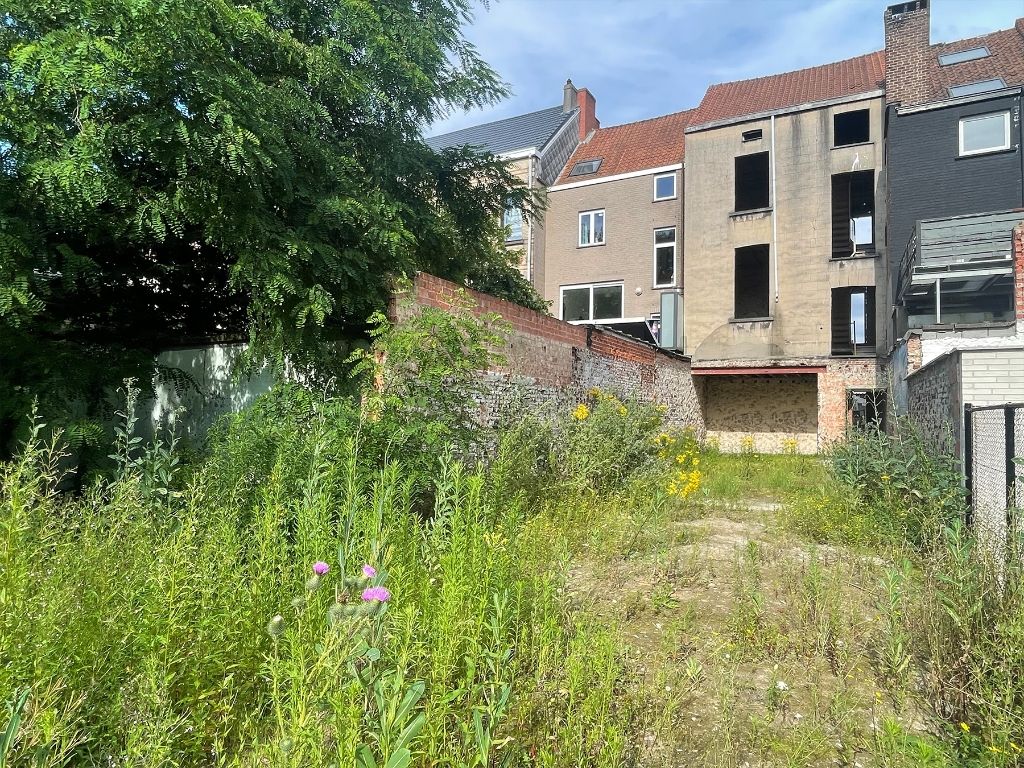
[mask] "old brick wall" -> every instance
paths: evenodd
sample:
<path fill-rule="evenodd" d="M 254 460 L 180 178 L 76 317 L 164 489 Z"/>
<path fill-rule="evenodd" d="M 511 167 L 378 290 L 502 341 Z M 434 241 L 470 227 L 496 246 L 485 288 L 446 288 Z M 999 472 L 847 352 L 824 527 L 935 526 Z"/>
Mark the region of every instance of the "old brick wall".
<path fill-rule="evenodd" d="M 484 399 L 480 404 L 482 418 L 490 423 L 512 406 L 535 410 L 544 407 L 568 410 L 593 387 L 643 401 L 667 406 L 666 419 L 672 425 L 691 428 L 702 438 L 705 432 L 703 418 L 688 359 L 610 331 L 573 325 L 502 300 L 464 288 L 426 273 L 418 273 L 409 291 L 395 295 L 392 307 L 392 317 L 403 317 L 423 306 L 447 308 L 463 303 L 463 296 L 471 298 L 475 314 L 497 313 L 511 326 L 501 352 L 506 362 L 483 374 L 486 383 Z"/>
<path fill-rule="evenodd" d="M 959 457 L 961 453 L 961 352 L 956 350 L 935 360 L 907 376 L 908 400 L 908 415 L 932 449 Z"/>
<path fill-rule="evenodd" d="M 818 427 L 819 449 L 824 449 L 830 444 L 843 437 L 850 421 L 848 394 L 850 390 L 871 390 L 886 389 L 887 384 L 884 371 L 876 359 L 834 358 L 828 361 L 825 371 L 818 374 Z"/>

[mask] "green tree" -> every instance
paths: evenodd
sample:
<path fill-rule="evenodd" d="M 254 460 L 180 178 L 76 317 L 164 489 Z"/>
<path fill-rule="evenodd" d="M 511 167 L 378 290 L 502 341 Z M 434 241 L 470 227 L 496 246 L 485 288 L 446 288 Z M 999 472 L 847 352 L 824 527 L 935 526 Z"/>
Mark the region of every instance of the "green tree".
<path fill-rule="evenodd" d="M 63 354 L 114 345 L 147 350 L 217 334 L 247 333 L 255 360 L 311 362 L 324 341 L 383 306 L 391 278 L 420 269 L 480 287 L 511 285 L 510 298 L 531 300 L 500 247 L 500 214 L 508 202 L 534 212 L 537 202 L 501 161 L 465 148 L 435 154 L 421 140 L 421 127 L 453 110 L 484 105 L 505 96 L 505 87 L 460 31 L 472 14 L 471 0 L 113 0 L 9 0 L 0 14 L 0 368 L 28 364 L 19 349 L 63 345 Z M 0 379 L 0 410 L 50 375 L 24 370 L 20 389 Z"/>

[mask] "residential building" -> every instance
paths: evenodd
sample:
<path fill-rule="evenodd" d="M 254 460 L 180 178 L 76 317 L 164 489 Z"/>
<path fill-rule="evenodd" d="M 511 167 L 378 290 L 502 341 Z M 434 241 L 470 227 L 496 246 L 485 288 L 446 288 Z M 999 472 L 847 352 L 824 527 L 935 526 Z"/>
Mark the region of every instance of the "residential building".
<path fill-rule="evenodd" d="M 687 111 L 613 127 L 599 128 L 583 138 L 548 193 L 543 264 L 538 263 L 538 286 L 557 317 L 571 322 L 607 325 L 651 342 L 658 341 L 664 293 L 676 306 L 682 289 L 683 190 L 682 167 L 685 131 L 691 111 Z"/>
<path fill-rule="evenodd" d="M 877 356 L 887 348 L 884 330 L 886 285 L 883 117 L 885 53 L 876 53 L 789 73 L 711 86 L 687 126 L 684 189 L 684 350 L 690 356 L 709 434 L 731 451 L 752 440 L 754 450 L 814 452 L 842 434 L 850 420 L 870 421 L 884 418 L 884 377 Z"/>
<path fill-rule="evenodd" d="M 960 381 L 986 375 L 988 358 L 1016 368 L 1018 378 L 1024 382 L 1024 320 L 1014 305 L 1014 229 L 1024 218 L 1024 171 L 1021 147 L 1021 99 L 1024 82 L 1024 19 L 1018 19 L 1013 28 L 954 42 L 930 44 L 928 0 L 913 0 L 888 7 L 884 15 L 887 67 L 888 209 L 893 340 L 893 382 L 897 412 L 908 412 L 908 376 L 957 349 Z M 969 396 L 975 405 L 1004 402 L 1011 392 L 995 381 L 990 393 L 976 387 Z M 994 379 L 1001 378 L 999 366 L 991 368 Z"/>
<path fill-rule="evenodd" d="M 563 99 L 560 105 L 427 138 L 426 143 L 436 151 L 458 146 L 472 146 L 509 161 L 512 171 L 531 189 L 543 190 L 555 180 L 580 141 L 600 126 L 596 116 L 596 99 L 586 88 L 578 89 L 568 79 L 563 89 Z M 503 220 L 506 230 L 505 247 L 519 253 L 520 268 L 524 276 L 536 284 L 535 265 L 542 262 L 545 242 L 543 220 L 528 221 L 519 208 L 510 206 L 505 212 Z"/>

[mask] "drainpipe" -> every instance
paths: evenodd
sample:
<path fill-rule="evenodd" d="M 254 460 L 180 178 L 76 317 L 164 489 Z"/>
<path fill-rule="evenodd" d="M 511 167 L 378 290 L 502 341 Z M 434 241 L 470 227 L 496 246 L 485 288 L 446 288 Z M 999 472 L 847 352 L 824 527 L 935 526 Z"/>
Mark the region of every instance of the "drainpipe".
<path fill-rule="evenodd" d="M 775 115 L 771 115 L 771 153 L 770 157 L 772 220 L 772 248 L 774 275 L 775 301 L 777 304 L 779 300 L 778 261 L 777 232 L 778 202 L 776 192 L 776 155 L 775 132 Z"/>
<path fill-rule="evenodd" d="M 532 250 L 534 231 L 534 223 L 532 219 L 528 222 L 529 230 L 526 247 L 526 280 L 532 284 L 533 280 L 533 273 Z M 528 188 L 532 194 L 533 184 L 533 177 L 534 161 L 535 155 L 531 154 L 528 161 Z"/>

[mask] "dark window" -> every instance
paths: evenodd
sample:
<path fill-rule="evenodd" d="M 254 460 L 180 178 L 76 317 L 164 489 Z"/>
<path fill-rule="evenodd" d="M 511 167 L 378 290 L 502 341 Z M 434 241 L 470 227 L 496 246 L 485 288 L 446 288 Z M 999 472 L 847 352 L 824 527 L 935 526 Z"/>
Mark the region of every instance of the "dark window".
<path fill-rule="evenodd" d="M 872 353 L 875 345 L 875 287 L 847 287 L 832 289 L 831 338 L 832 355 L 851 355 L 861 353 Z"/>
<path fill-rule="evenodd" d="M 753 130 L 749 130 L 742 133 L 742 141 L 745 142 L 753 141 L 762 139 L 763 133 L 762 129 L 755 129 Z"/>
<path fill-rule="evenodd" d="M 852 390 L 848 391 L 848 407 L 851 425 L 855 429 L 864 430 L 885 430 L 886 402 L 886 394 L 884 390 Z"/>
<path fill-rule="evenodd" d="M 940 65 L 945 66 L 986 57 L 991 55 L 987 47 L 982 46 L 952 53 L 940 54 L 938 58 Z"/>
<path fill-rule="evenodd" d="M 570 171 L 570 176 L 588 175 L 597 172 L 603 159 L 596 159 L 585 161 L 577 162 Z"/>
<path fill-rule="evenodd" d="M 735 211 L 746 211 L 769 207 L 769 152 L 752 154 L 735 157 Z"/>
<path fill-rule="evenodd" d="M 874 250 L 874 171 L 860 171 L 838 175 L 832 176 L 832 258 L 848 258 L 854 253 L 870 252 Z"/>
<path fill-rule="evenodd" d="M 867 142 L 870 141 L 869 109 L 839 113 L 834 116 L 834 143 L 836 147 Z"/>
<path fill-rule="evenodd" d="M 949 86 L 948 91 L 950 96 L 955 97 L 971 95 L 1004 88 L 1006 84 L 1002 78 L 995 78 L 959 85 Z"/>
<path fill-rule="evenodd" d="M 734 319 L 768 318 L 769 314 L 769 246 L 766 244 L 743 247 L 735 250 Z"/>

